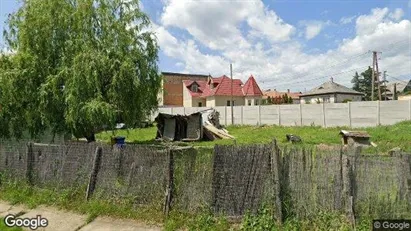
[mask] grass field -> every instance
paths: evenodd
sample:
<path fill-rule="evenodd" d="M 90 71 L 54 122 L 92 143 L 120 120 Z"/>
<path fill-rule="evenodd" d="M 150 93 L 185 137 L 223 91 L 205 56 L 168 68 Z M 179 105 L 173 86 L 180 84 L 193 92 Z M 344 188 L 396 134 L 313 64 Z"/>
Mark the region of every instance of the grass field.
<path fill-rule="evenodd" d="M 6 226 L 4 222 L 4 218 L 2 217 L 0 217 L 0 231 L 23 231 L 23 229 L 21 228 L 16 227 L 10 228 Z"/>
<path fill-rule="evenodd" d="M 286 143 L 285 134 L 291 134 L 298 135 L 303 139 L 303 143 L 308 145 L 331 144 L 341 144 L 341 138 L 338 133 L 342 129 L 351 130 L 347 128 L 324 128 L 311 126 L 301 127 L 260 126 L 228 126 L 227 131 L 236 138 L 236 144 L 245 144 L 266 143 L 270 142 L 275 138 L 281 143 Z M 371 140 L 378 145 L 375 151 L 380 152 L 385 152 L 395 147 L 399 147 L 408 152 L 411 152 L 411 121 L 406 121 L 390 126 L 381 126 L 369 128 L 352 129 L 366 131 L 371 135 Z M 115 135 L 126 137 L 126 141 L 144 144 L 151 144 L 156 142 L 154 138 L 156 134 L 156 126 L 142 129 L 121 130 L 115 131 Z M 232 144 L 234 140 L 217 140 L 210 142 L 205 141 L 189 143 L 196 146 L 212 146 L 216 144 Z M 103 132 L 97 135 L 97 139 L 109 142 L 113 132 Z"/>

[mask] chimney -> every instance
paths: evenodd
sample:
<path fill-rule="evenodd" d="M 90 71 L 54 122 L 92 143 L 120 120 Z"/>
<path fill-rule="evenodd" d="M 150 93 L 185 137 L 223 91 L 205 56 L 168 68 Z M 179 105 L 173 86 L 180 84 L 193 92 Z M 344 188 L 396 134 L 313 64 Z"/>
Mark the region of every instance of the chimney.
<path fill-rule="evenodd" d="M 331 79 L 331 82 L 333 82 L 333 77 L 329 78 Z"/>
<path fill-rule="evenodd" d="M 287 92 L 290 93 L 290 89 L 287 89 Z"/>

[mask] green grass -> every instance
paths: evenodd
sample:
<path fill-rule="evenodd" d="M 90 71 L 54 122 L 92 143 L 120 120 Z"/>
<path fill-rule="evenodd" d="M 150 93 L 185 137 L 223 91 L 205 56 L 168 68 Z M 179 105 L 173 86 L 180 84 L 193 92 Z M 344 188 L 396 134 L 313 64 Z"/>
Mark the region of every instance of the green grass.
<path fill-rule="evenodd" d="M 286 144 L 285 134 L 294 134 L 300 136 L 303 140 L 304 144 L 313 145 L 325 144 L 330 145 L 334 145 L 341 144 L 341 138 L 338 132 L 342 129 L 367 131 L 371 136 L 371 140 L 379 146 L 375 149 L 369 149 L 373 152 L 385 152 L 395 147 L 399 147 L 408 152 L 411 152 L 411 121 L 406 121 L 390 126 L 382 126 L 367 128 L 350 129 L 341 127 L 331 128 L 324 128 L 311 126 L 299 127 L 265 126 L 228 126 L 227 129 L 231 135 L 234 135 L 236 144 L 245 144 L 266 143 L 271 142 L 275 137 L 281 143 Z M 155 144 L 156 127 L 127 130 L 121 130 L 115 131 L 115 135 L 124 136 L 128 142 L 133 142 L 143 144 Z M 196 146 L 212 146 L 216 144 L 233 144 L 234 140 L 218 140 L 210 142 L 204 141 L 189 143 Z M 97 139 L 109 142 L 113 132 L 104 132 L 97 135 Z"/>
<path fill-rule="evenodd" d="M 10 228 L 6 226 L 4 222 L 4 218 L 2 217 L 0 217 L 0 231 L 23 231 L 23 229 L 19 227 L 14 227 Z"/>

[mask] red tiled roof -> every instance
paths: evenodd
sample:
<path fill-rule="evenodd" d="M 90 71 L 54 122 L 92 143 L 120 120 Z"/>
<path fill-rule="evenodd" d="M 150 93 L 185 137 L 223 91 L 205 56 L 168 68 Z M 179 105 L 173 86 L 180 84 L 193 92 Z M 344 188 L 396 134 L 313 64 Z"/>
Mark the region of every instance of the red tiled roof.
<path fill-rule="evenodd" d="M 218 78 L 219 83 L 216 88 L 212 90 L 210 96 L 214 95 L 217 96 L 231 96 L 231 90 L 232 88 L 232 95 L 235 96 L 244 96 L 242 89 L 242 81 L 238 79 L 233 79 L 233 81 L 228 77 L 224 75 L 224 76 Z M 231 82 L 233 83 L 231 88 Z"/>
<path fill-rule="evenodd" d="M 183 82 L 185 86 L 189 91 L 192 97 L 197 97 L 220 96 L 231 96 L 231 82 L 233 82 L 232 87 L 233 92 L 233 96 L 244 96 L 245 90 L 244 92 L 243 82 L 239 79 L 233 79 L 233 81 L 227 76 L 223 75 L 223 76 L 216 78 L 211 79 L 213 84 L 217 84 L 215 88 L 211 88 L 211 85 L 208 85 L 208 81 L 200 81 L 184 80 Z M 247 89 L 248 95 L 263 95 L 254 78 L 251 76 L 247 82 Z M 198 92 L 192 92 L 190 87 L 194 82 L 198 84 Z"/>
<path fill-rule="evenodd" d="M 183 80 L 184 85 L 187 87 L 192 97 L 199 97 L 206 92 L 207 92 L 207 87 L 208 89 L 207 82 L 205 81 L 197 81 L 187 80 Z M 194 83 L 196 83 L 198 86 L 198 92 L 195 92 L 191 91 L 190 86 Z"/>
<path fill-rule="evenodd" d="M 273 98 L 277 97 L 281 97 L 286 94 L 292 98 L 295 99 L 299 99 L 299 96 L 303 93 L 299 92 L 286 92 L 270 91 L 266 91 L 265 93 L 264 91 L 264 96 L 267 97 L 268 97 L 268 96 Z"/>
<path fill-rule="evenodd" d="M 253 78 L 252 74 L 246 82 L 243 88 L 244 94 L 244 95 L 249 96 L 262 96 L 263 94 L 261 90 L 256 82 L 254 76 Z"/>

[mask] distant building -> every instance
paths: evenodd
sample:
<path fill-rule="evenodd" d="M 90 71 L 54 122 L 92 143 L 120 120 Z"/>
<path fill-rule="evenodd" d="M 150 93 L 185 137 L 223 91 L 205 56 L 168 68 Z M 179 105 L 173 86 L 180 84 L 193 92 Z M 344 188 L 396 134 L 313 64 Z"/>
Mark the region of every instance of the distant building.
<path fill-rule="evenodd" d="M 188 74 L 177 73 L 167 72 L 162 72 L 163 77 L 161 90 L 158 97 L 160 102 L 159 101 L 159 106 L 168 106 L 183 107 L 183 80 L 200 81 L 207 81 L 210 75 Z"/>
<path fill-rule="evenodd" d="M 300 99 L 299 98 L 302 93 L 300 92 L 290 92 L 289 88 L 287 91 L 288 92 L 280 92 L 275 89 L 273 90 L 269 89 L 265 91 L 264 90 L 264 95 L 263 97 L 265 101 L 266 99 L 267 101 L 268 97 L 273 98 L 279 97 L 283 97 L 283 95 L 286 95 L 292 98 L 293 102 L 293 104 L 298 104 L 300 103 Z"/>
<path fill-rule="evenodd" d="M 407 92 L 411 92 L 411 80 L 407 81 L 400 81 L 387 83 L 386 88 L 387 90 L 385 94 L 383 93 L 382 92 L 382 97 L 385 98 L 385 97 L 389 100 L 393 100 L 394 94 L 394 86 L 395 86 L 398 98 L 400 101 L 400 96 L 405 93 Z"/>
<path fill-rule="evenodd" d="M 311 90 L 300 95 L 300 100 L 301 104 L 310 103 L 340 103 L 346 101 L 361 101 L 364 94 L 334 82 L 331 77 L 331 81 L 326 82 L 315 88 Z"/>
<path fill-rule="evenodd" d="M 249 77 L 244 85 L 240 79 L 233 79 L 233 80 L 225 75 L 217 78 L 209 77 L 206 81 L 202 80 L 183 80 L 183 102 L 184 107 L 200 107 L 231 106 L 232 103 L 234 106 L 245 105 L 260 105 L 262 102 L 262 98 L 263 94 L 253 76 Z M 233 99 L 231 102 L 231 96 L 232 95 Z"/>

